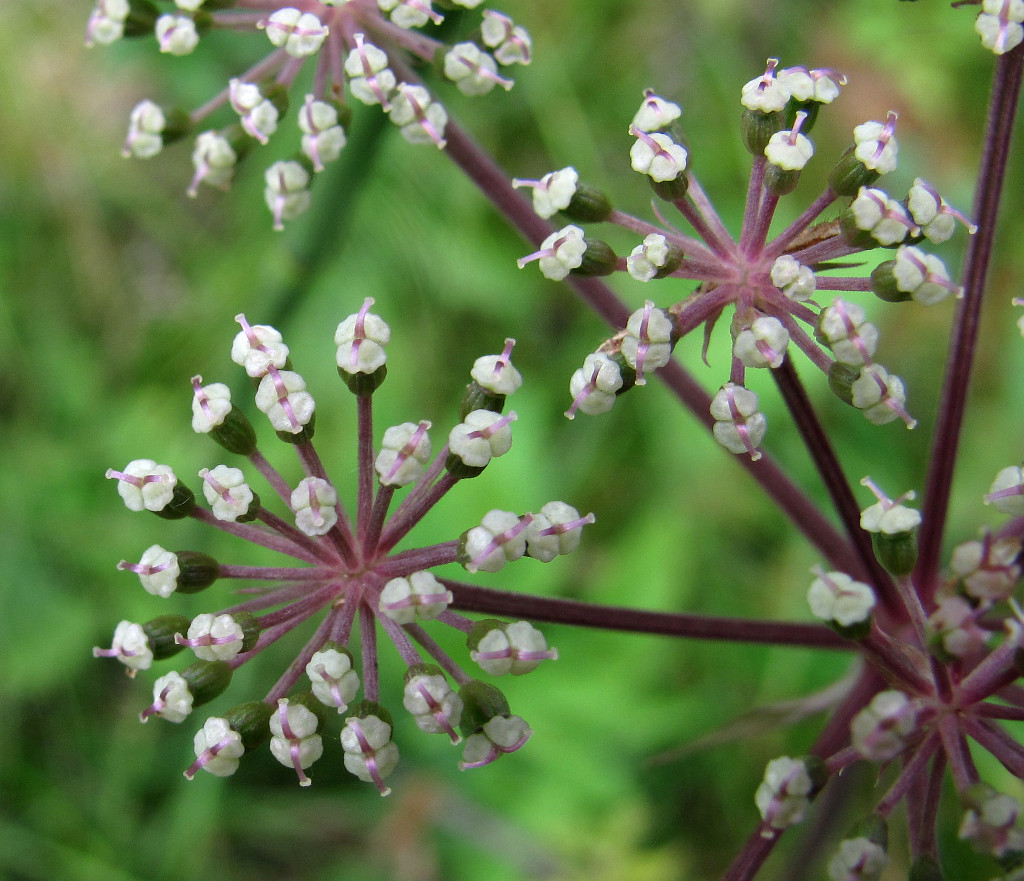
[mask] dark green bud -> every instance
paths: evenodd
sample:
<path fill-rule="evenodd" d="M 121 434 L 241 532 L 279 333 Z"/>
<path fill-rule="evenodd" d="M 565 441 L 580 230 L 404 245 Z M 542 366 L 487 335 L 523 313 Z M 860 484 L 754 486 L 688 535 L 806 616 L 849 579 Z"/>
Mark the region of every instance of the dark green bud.
<path fill-rule="evenodd" d="M 142 628 L 147 637 L 150 648 L 156 660 L 161 660 L 173 656 L 181 651 L 185 647 L 175 643 L 175 635 L 179 633 L 185 634 L 190 626 L 191 620 L 185 616 L 177 615 L 160 616 L 142 624 Z"/>
<path fill-rule="evenodd" d="M 872 813 L 855 823 L 846 838 L 865 838 L 876 844 L 884 850 L 888 850 L 888 830 L 886 820 L 877 813 Z"/>
<path fill-rule="evenodd" d="M 499 413 L 503 411 L 506 395 L 496 393 L 480 385 L 475 380 L 467 385 L 466 390 L 460 403 L 459 414 L 460 420 L 465 420 L 469 413 L 481 409 Z"/>
<path fill-rule="evenodd" d="M 675 202 L 685 198 L 688 188 L 688 175 L 686 171 L 682 171 L 676 178 L 666 181 L 657 181 L 652 178 L 648 178 L 652 189 L 657 196 L 661 199 L 670 202 Z"/>
<path fill-rule="evenodd" d="M 350 391 L 358 397 L 369 397 L 384 381 L 387 374 L 387 364 L 383 364 L 371 373 L 356 372 L 352 373 L 339 366 L 337 372 Z"/>
<path fill-rule="evenodd" d="M 617 267 L 618 259 L 611 247 L 604 241 L 585 237 L 586 250 L 580 266 L 572 270 L 572 274 L 589 277 L 610 275 Z"/>
<path fill-rule="evenodd" d="M 473 478 L 481 474 L 486 466 L 469 466 L 458 456 L 454 453 L 449 453 L 445 462 L 445 469 L 454 477 L 458 479 L 468 479 Z M 465 533 L 462 540 L 465 541 Z"/>
<path fill-rule="evenodd" d="M 783 111 L 785 122 L 784 130 L 793 128 L 798 113 L 802 111 L 806 114 L 801 127 L 801 132 L 806 135 L 811 131 L 817 119 L 822 103 L 816 100 L 800 101 L 791 97 Z"/>
<path fill-rule="evenodd" d="M 257 442 L 255 430 L 243 412 L 233 405 L 222 423 L 210 430 L 209 436 L 228 452 L 248 457 L 256 450 Z"/>
<path fill-rule="evenodd" d="M 208 702 L 218 696 L 226 690 L 231 681 L 233 670 L 231 666 L 223 661 L 207 661 L 199 660 L 179 673 L 185 680 L 193 697 L 193 706 L 199 706 Z"/>
<path fill-rule="evenodd" d="M 507 700 L 502 692 L 494 686 L 474 679 L 462 687 L 459 693 L 464 705 L 459 727 L 463 736 L 467 738 L 481 730 L 486 723 L 497 716 L 506 716 L 510 714 L 510 708 Z"/>
<path fill-rule="evenodd" d="M 184 550 L 175 552 L 180 573 L 177 579 L 177 591 L 187 594 L 199 592 L 212 585 L 219 575 L 219 565 L 213 557 L 200 552 Z"/>
<path fill-rule="evenodd" d="M 765 174 L 764 185 L 768 192 L 775 196 L 782 196 L 791 193 L 797 186 L 800 176 L 800 170 L 786 170 L 778 166 L 769 163 Z"/>
<path fill-rule="evenodd" d="M 845 152 L 831 172 L 829 178 L 829 185 L 832 191 L 840 196 L 855 197 L 861 187 L 870 187 L 879 179 L 880 173 L 867 168 L 855 155 L 853 146 Z"/>
<path fill-rule="evenodd" d="M 257 617 L 251 613 L 246 611 L 230 613 L 232 617 L 242 630 L 243 634 L 242 646 L 239 652 L 246 652 L 251 650 L 256 644 L 261 631 L 261 626 Z"/>
<path fill-rule="evenodd" d="M 131 0 L 129 11 L 124 23 L 123 33 L 125 37 L 139 37 L 152 35 L 156 21 L 160 14 L 159 10 L 147 0 Z"/>
<path fill-rule="evenodd" d="M 852 384 L 860 377 L 861 367 L 834 360 L 829 368 L 828 379 L 829 389 L 841 400 L 849 405 L 853 406 Z"/>
<path fill-rule="evenodd" d="M 160 518 L 171 520 L 183 519 L 191 514 L 195 507 L 195 498 L 192 490 L 178 482 L 173 489 L 172 500 L 162 509 L 155 512 Z"/>
<path fill-rule="evenodd" d="M 741 135 L 746 148 L 753 156 L 763 158 L 765 149 L 773 135 L 785 129 L 786 125 L 783 113 L 778 111 L 766 113 L 756 110 L 744 109 L 741 124 Z"/>
<path fill-rule="evenodd" d="M 269 720 L 275 708 L 262 701 L 252 701 L 237 706 L 226 712 L 223 716 L 230 728 L 238 733 L 241 737 L 242 745 L 247 752 L 258 747 L 270 738 Z"/>
<path fill-rule="evenodd" d="M 918 552 L 916 534 L 916 529 L 908 531 L 890 534 L 882 532 L 872 533 L 872 543 L 876 557 L 886 570 L 897 576 L 908 575 L 912 572 L 916 564 Z"/>
<path fill-rule="evenodd" d="M 568 206 L 562 210 L 564 214 L 574 221 L 585 223 L 606 221 L 613 211 L 612 203 L 603 192 L 590 185 L 579 182 Z"/>
<path fill-rule="evenodd" d="M 894 274 L 895 260 L 888 260 L 877 265 L 871 273 L 871 287 L 876 296 L 887 302 L 903 302 L 911 299 L 911 293 L 900 289 Z"/>

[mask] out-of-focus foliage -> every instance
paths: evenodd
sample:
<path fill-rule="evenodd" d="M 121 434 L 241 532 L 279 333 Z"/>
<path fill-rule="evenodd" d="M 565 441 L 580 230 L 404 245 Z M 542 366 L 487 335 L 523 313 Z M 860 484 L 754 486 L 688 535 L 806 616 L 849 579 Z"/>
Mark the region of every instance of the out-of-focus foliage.
<path fill-rule="evenodd" d="M 320 449 L 337 475 L 354 463 L 353 404 L 334 373 L 331 328 L 370 295 L 394 329 L 389 378 L 379 395 L 378 425 L 423 418 L 449 425 L 472 361 L 514 335 L 523 377 L 514 452 L 438 508 L 416 534 L 424 541 L 451 539 L 492 506 L 526 510 L 560 497 L 599 517 L 576 557 L 545 567 L 516 567 L 477 583 L 648 608 L 805 620 L 804 594 L 814 555 L 739 469 L 655 383 L 626 397 L 606 416 L 565 421 L 568 377 L 607 332 L 566 289 L 514 264 L 528 249 L 437 150 L 407 144 L 372 110 L 357 109 L 344 159 L 314 187 L 314 209 L 276 235 L 262 203 L 262 174 L 244 165 L 232 193 L 185 198 L 190 149 L 182 144 L 143 164 L 118 156 L 129 109 L 144 96 L 196 106 L 252 59 L 232 40 L 185 60 L 161 58 L 149 41 L 86 51 L 81 44 L 89 3 L 41 0 L 0 5 L 0 445 L 0 660 L 0 877 L 76 881 L 197 877 L 310 879 L 683 879 L 715 877 L 756 818 L 752 794 L 767 758 L 807 750 L 815 721 L 676 756 L 675 750 L 761 704 L 820 690 L 844 671 L 844 657 L 545 627 L 562 660 L 508 686 L 509 700 L 537 732 L 528 748 L 488 769 L 460 774 L 452 751 L 400 721 L 402 763 L 387 801 L 343 772 L 336 747 L 314 768 L 309 792 L 267 755 L 247 757 L 235 778 L 182 780 L 197 722 L 137 724 L 152 676 L 130 683 L 114 665 L 89 658 L 121 618 L 145 619 L 165 610 L 114 564 L 159 541 L 171 547 L 200 547 L 232 563 L 235 546 L 193 526 L 127 513 L 102 472 L 144 455 L 172 464 L 185 477 L 221 460 L 217 448 L 188 429 L 191 375 L 243 387 L 227 355 L 237 312 L 281 328 L 320 405 Z M 626 128 L 646 86 L 682 103 L 694 169 L 719 206 L 741 211 L 748 162 L 737 137 L 739 87 L 776 54 L 786 63 L 836 67 L 851 83 L 815 131 L 819 151 L 801 187 L 820 184 L 854 124 L 899 110 L 903 189 L 920 172 L 957 205 L 969 208 L 991 61 L 971 31 L 972 13 L 938 4 L 644 0 L 534 4 L 520 0 L 505 5 L 535 36 L 535 60 L 511 91 L 475 101 L 441 90 L 447 108 L 516 176 L 532 177 L 571 163 L 629 210 L 646 212 L 647 188 L 628 168 Z M 853 478 L 869 473 L 896 490 L 920 483 L 952 307 L 871 307 L 883 330 L 882 357 L 905 378 L 920 429 L 874 428 L 830 397 L 817 376 L 809 382 Z M 980 361 L 951 529 L 973 537 L 993 465 L 1020 459 L 1021 351 L 1002 278 L 1021 275 L 1018 216 L 1004 225 L 987 320 L 992 333 Z M 766 448 L 824 497 L 766 379 L 762 387 L 771 428 Z M 246 698 L 290 659 L 270 651 L 212 709 Z M 618 287 L 634 303 L 683 299 L 686 287 L 627 284 Z M 689 339 L 679 355 L 702 376 L 697 341 Z M 1005 202 L 1020 204 L 1019 173 Z"/>

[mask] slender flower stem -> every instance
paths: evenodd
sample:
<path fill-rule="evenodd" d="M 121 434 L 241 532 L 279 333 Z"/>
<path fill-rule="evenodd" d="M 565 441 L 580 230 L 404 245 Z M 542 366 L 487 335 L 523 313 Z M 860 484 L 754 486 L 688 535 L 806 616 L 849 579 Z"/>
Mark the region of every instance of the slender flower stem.
<path fill-rule="evenodd" d="M 261 546 L 312 564 L 337 562 L 323 552 L 322 548 L 307 540 L 303 535 L 302 539 L 290 534 L 286 537 L 252 525 L 218 520 L 209 510 L 196 506 L 191 514 L 196 520 L 215 527 L 235 536 Z"/>
<path fill-rule="evenodd" d="M 820 215 L 837 198 L 836 194 L 829 189 L 824 192 L 791 224 L 766 246 L 763 257 L 767 259 L 774 259 L 783 254 L 795 239 L 808 228 L 812 221 Z"/>
<path fill-rule="evenodd" d="M 935 857 L 937 853 L 937 818 L 943 785 L 944 775 L 947 764 L 945 754 L 939 750 L 935 755 L 920 798 L 915 798 L 913 792 L 908 800 L 907 808 L 910 821 L 910 833 L 911 853 L 915 859 L 923 854 Z"/>
<path fill-rule="evenodd" d="M 418 624 L 407 625 L 406 630 L 413 639 L 457 682 L 461 685 L 468 683 L 473 678 L 464 672 L 440 645 Z"/>
<path fill-rule="evenodd" d="M 339 614 L 339 610 L 332 610 L 325 618 L 300 652 L 264 698 L 265 703 L 276 704 L 278 698 L 285 696 L 298 680 L 315 652 L 321 648 L 332 628 Z"/>
<path fill-rule="evenodd" d="M 959 302 L 954 322 L 946 375 L 938 410 L 922 510 L 926 512 L 919 537 L 919 554 L 915 581 L 926 604 L 933 598 L 936 587 L 942 541 L 980 323 L 980 315 L 997 223 L 998 212 L 1018 106 L 1024 62 L 1023 44 L 998 58 L 991 95 L 974 208 L 974 219 L 979 228 L 968 248 L 963 273 L 964 296 Z"/>
<path fill-rule="evenodd" d="M 455 599 L 451 607 L 461 610 L 604 629 L 675 636 L 696 639 L 772 644 L 852 651 L 855 647 L 822 625 L 786 622 L 774 622 L 638 610 L 624 607 L 602 606 L 571 600 L 521 594 L 486 588 L 442 578 L 440 582 L 453 592 Z"/>
<path fill-rule="evenodd" d="M 358 440 L 357 445 L 357 506 L 356 521 L 357 535 L 360 546 L 365 548 L 365 540 L 373 501 L 372 478 L 373 472 L 373 438 L 372 395 L 358 395 L 357 401 Z"/>
<path fill-rule="evenodd" d="M 970 750 L 957 718 L 949 713 L 939 717 L 937 721 L 937 726 L 942 739 L 944 751 L 958 792 L 963 793 L 974 783 L 978 780 L 978 773 L 970 754 Z"/>
<path fill-rule="evenodd" d="M 816 415 L 791 359 L 787 357 L 779 368 L 772 370 L 772 375 L 814 462 L 864 570 L 868 572 L 882 605 L 891 614 L 899 609 L 899 595 L 891 577 L 876 559 L 868 533 L 860 525 L 860 508 L 828 437 Z"/>
<path fill-rule="evenodd" d="M 906 761 L 899 775 L 887 792 L 877 804 L 874 811 L 883 817 L 887 817 L 894 807 L 910 792 L 911 788 L 916 782 L 925 778 L 926 767 L 928 763 L 939 751 L 941 741 L 937 733 L 931 732 L 917 747 L 910 758 Z"/>
<path fill-rule="evenodd" d="M 1024 748 L 1016 741 L 1001 727 L 991 721 L 966 718 L 963 724 L 967 734 L 999 760 L 1004 767 L 1020 779 L 1024 779 Z"/>

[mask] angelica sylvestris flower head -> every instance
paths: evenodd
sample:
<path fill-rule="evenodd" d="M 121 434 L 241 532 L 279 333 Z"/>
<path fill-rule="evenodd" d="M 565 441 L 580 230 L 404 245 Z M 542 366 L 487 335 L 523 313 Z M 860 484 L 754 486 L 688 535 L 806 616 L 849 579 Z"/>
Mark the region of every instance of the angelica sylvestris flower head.
<path fill-rule="evenodd" d="M 456 611 L 472 586 L 445 577 L 438 567 L 458 562 L 471 572 L 492 572 L 526 555 L 547 563 L 578 548 L 582 529 L 595 520 L 562 501 L 546 502 L 535 515 L 494 509 L 456 541 L 392 550 L 458 481 L 480 475 L 492 460 L 511 452 L 515 411 L 502 415 L 506 397 L 518 391 L 524 380 L 512 362 L 513 339 L 507 339 L 501 353 L 476 359 L 462 407 L 472 406 L 433 457 L 427 419 L 385 428 L 379 451 L 373 448 L 372 398 L 385 379 L 390 328 L 366 299 L 357 313 L 340 322 L 334 334 L 339 375 L 356 401 L 358 442 L 355 508 L 331 479 L 313 444 L 315 403 L 279 331 L 241 316 L 230 355 L 256 385 L 256 401 L 279 440 L 297 457 L 304 476 L 290 484 L 262 452 L 255 431 L 222 384 L 192 378 L 194 431 L 209 437 L 237 462 L 200 470 L 203 493 L 188 491 L 169 466 L 141 458 L 109 473 L 129 510 L 192 518 L 291 559 L 290 564 L 273 566 L 226 563 L 195 551 L 148 547 L 137 563 L 120 562 L 159 603 L 182 593 L 216 594 L 210 587 L 234 580 L 251 584 L 239 600 L 208 600 L 207 610 L 195 616 L 163 615 L 143 623 L 120 621 L 109 648 L 96 648 L 93 655 L 119 660 L 131 676 L 186 650 L 196 662 L 158 677 L 143 722 L 155 715 L 178 724 L 227 690 L 234 671 L 271 645 L 304 628 L 308 635 L 294 644 L 297 655 L 262 698 L 225 709 L 207 719 L 194 740 L 196 759 L 185 775 L 191 779 L 201 769 L 222 777 L 232 774 L 247 753 L 264 746 L 306 786 L 312 781 L 307 771 L 339 738 L 347 770 L 385 794 L 399 758 L 397 742 L 410 727 L 466 743 L 459 767 L 479 767 L 523 746 L 531 732 L 497 688 L 475 680 L 429 636 L 423 625 L 453 627 L 467 636 L 469 655 L 484 675 L 525 674 L 558 654 L 528 622 L 474 621 Z M 390 695 L 379 681 L 377 635 L 389 638 L 410 670 L 403 688 Z M 414 719 L 393 718 L 385 703 L 400 700 Z M 249 485 L 262 482 L 260 496 Z"/>
<path fill-rule="evenodd" d="M 466 96 L 482 96 L 498 86 L 507 91 L 514 85 L 507 69 L 532 60 L 532 40 L 525 29 L 497 10 L 486 10 L 476 16 L 460 15 L 460 40 L 453 31 L 442 39 L 436 28 L 446 17 L 427 0 L 378 0 L 374 2 L 309 2 L 289 7 L 218 0 L 97 0 L 86 25 L 86 45 L 106 45 L 121 39 L 152 39 L 158 51 L 176 58 L 204 52 L 210 32 L 261 34 L 263 57 L 254 56 L 248 70 L 241 70 L 212 98 L 191 112 L 145 100 L 130 113 L 124 156 L 149 159 L 173 142 L 189 135 L 195 138 L 192 156 L 194 171 L 187 193 L 197 197 L 202 185 L 228 189 L 240 162 L 273 139 L 290 139 L 297 151 L 290 159 L 265 165 L 265 199 L 276 229 L 308 210 L 316 175 L 338 159 L 346 144 L 351 111 L 347 99 L 381 107 L 409 142 L 444 147 L 448 113 L 436 95 L 415 78 L 409 59 L 428 72 L 434 67 L 440 88 Z M 289 98 L 303 68 L 312 68 L 312 92 Z M 470 9 L 478 4 L 465 2 L 457 5 Z"/>
<path fill-rule="evenodd" d="M 518 260 L 520 268 L 534 261 L 549 279 L 622 272 L 641 283 L 659 282 L 624 328 L 601 345 L 569 382 L 573 403 L 566 415 L 607 412 L 618 394 L 645 384 L 647 373 L 667 364 L 674 346 L 693 331 L 703 327 L 703 354 L 707 353 L 713 328 L 728 325 L 733 339 L 731 362 L 723 368 L 729 380 L 712 407 L 714 435 L 728 450 L 757 457 L 766 424 L 746 386 L 746 370 L 780 370 L 801 352 L 825 375 L 833 392 L 877 426 L 898 420 L 914 428 L 903 381 L 874 360 L 880 334 L 860 301 L 869 290 L 885 301 L 934 305 L 960 293 L 943 261 L 924 250 L 925 243 L 947 241 L 959 221 L 972 233 L 977 228 L 920 177 L 905 197 L 892 196 L 876 184 L 898 166 L 897 113 L 854 125 L 847 151 L 834 160 L 824 188 L 807 211 L 791 205 L 786 214 L 799 219 L 775 230 L 777 208 L 818 160 L 809 133 L 840 94 L 846 77 L 829 68 L 783 67 L 773 57 L 761 74 L 739 88 L 740 135 L 752 158 L 746 211 L 740 229 L 731 232 L 693 172 L 700 162 L 699 149 L 687 145 L 680 105 L 647 89 L 630 125 L 629 163 L 682 218 L 678 225 L 655 207 L 658 226 L 618 210 L 589 218 L 574 212 L 581 183 L 572 165 L 516 184 L 533 187 L 535 212 L 546 218 L 562 212 L 578 221 L 546 237 L 539 250 Z M 617 258 L 584 224 L 609 221 L 642 238 L 625 258 Z M 872 259 L 869 253 L 881 247 L 897 249 L 877 261 L 868 290 L 862 273 L 844 274 L 845 268 Z M 675 279 L 697 282 L 672 299 L 659 299 L 656 293 Z M 718 321 L 730 311 L 732 321 Z"/>

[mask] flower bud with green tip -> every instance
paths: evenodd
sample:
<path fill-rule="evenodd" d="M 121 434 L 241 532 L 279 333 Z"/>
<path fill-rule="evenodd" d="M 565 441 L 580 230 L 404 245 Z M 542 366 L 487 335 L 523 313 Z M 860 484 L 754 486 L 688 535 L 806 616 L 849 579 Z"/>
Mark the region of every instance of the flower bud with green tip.
<path fill-rule="evenodd" d="M 644 101 L 632 120 L 632 126 L 640 131 L 649 133 L 666 130 L 681 116 L 682 110 L 680 106 L 659 96 L 651 89 L 644 89 Z"/>
<path fill-rule="evenodd" d="M 312 655 L 305 668 L 306 674 L 311 681 L 312 693 L 323 705 L 336 708 L 339 714 L 348 709 L 348 705 L 354 698 L 360 686 L 359 678 L 353 667 L 353 658 L 351 653 L 345 646 L 329 641 Z"/>
<path fill-rule="evenodd" d="M 861 187 L 850 205 L 839 217 L 841 235 L 849 246 L 866 250 L 881 246 L 888 247 L 897 245 L 910 236 L 916 236 L 920 231 L 910 217 L 905 207 L 878 188 Z"/>
<path fill-rule="evenodd" d="M 658 197 L 667 201 L 677 201 L 685 197 L 688 186 L 687 168 L 688 154 L 686 149 L 672 140 L 670 136 L 661 132 L 649 134 L 631 125 L 629 133 L 637 138 L 630 150 L 631 167 L 636 171 L 647 176 L 650 180 L 651 186 Z"/>
<path fill-rule="evenodd" d="M 256 433 L 245 414 L 231 404 L 229 387 L 221 383 L 202 384 L 202 377 L 198 375 L 191 378 L 194 394 L 192 405 L 192 425 L 194 432 L 207 434 L 229 452 L 245 456 L 251 455 L 256 450 Z"/>
<path fill-rule="evenodd" d="M 932 305 L 951 295 L 958 296 L 962 290 L 951 281 L 944 263 L 937 257 L 925 253 L 913 246 L 901 245 L 897 250 L 895 259 L 880 263 L 871 273 L 871 289 L 879 298 L 888 302 L 900 302 L 912 299 L 924 305 Z"/>
<path fill-rule="evenodd" d="M 846 85 L 847 77 L 830 69 L 810 69 L 800 66 L 779 70 L 777 78 L 781 85 L 791 94 L 784 111 L 786 125 L 792 125 L 798 112 L 804 112 L 807 118 L 802 128 L 804 132 L 809 132 L 816 121 L 820 108 L 834 101 L 839 95 L 840 87 Z"/>
<path fill-rule="evenodd" d="M 198 661 L 179 673 L 173 671 L 157 679 L 153 688 L 153 703 L 140 714 L 140 722 L 146 723 L 149 717 L 154 715 L 179 724 L 197 707 L 211 700 L 224 692 L 230 683 L 234 670 L 224 661 Z"/>
<path fill-rule="evenodd" d="M 295 516 L 296 527 L 307 536 L 314 537 L 326 535 L 337 523 L 338 516 L 337 512 L 338 496 L 336 490 L 324 478 L 314 477 L 302 478 L 291 493 L 290 504 Z"/>
<path fill-rule="evenodd" d="M 249 151 L 252 145 L 252 140 L 245 132 L 241 125 L 235 124 L 220 131 L 211 130 L 200 133 L 196 138 L 192 155 L 194 173 L 186 193 L 191 198 L 198 197 L 200 183 L 225 190 L 229 189 L 237 164 Z"/>
<path fill-rule="evenodd" d="M 174 636 L 174 642 L 179 646 L 190 646 L 198 659 L 210 661 L 222 660 L 230 661 L 242 653 L 251 650 L 257 642 L 261 629 L 258 619 L 249 612 L 236 612 L 232 614 L 219 614 L 203 613 L 195 617 L 188 626 L 187 635 L 183 636 L 179 630 Z"/>
<path fill-rule="evenodd" d="M 531 262 L 537 261 L 542 274 L 551 280 L 561 281 L 571 273 L 588 276 L 605 275 L 614 271 L 618 260 L 607 244 L 602 241 L 585 238 L 583 229 L 575 225 L 568 225 L 546 237 L 539 250 L 529 255 L 517 259 L 517 266 L 521 269 Z"/>
<path fill-rule="evenodd" d="M 814 149 L 812 142 L 800 130 L 807 116 L 807 112 L 801 111 L 796 114 L 791 130 L 778 131 L 771 137 L 764 149 L 764 154 L 770 164 L 766 171 L 764 186 L 772 195 L 779 196 L 788 194 L 796 188 L 799 178 L 799 174 L 813 155 Z"/>
<path fill-rule="evenodd" d="M 513 188 L 529 187 L 533 190 L 533 207 L 536 214 L 546 220 L 560 211 L 572 220 L 581 223 L 606 221 L 612 212 L 612 204 L 604 193 L 591 186 L 580 182 L 577 170 L 571 166 L 545 174 L 540 180 L 512 179 Z"/>
<path fill-rule="evenodd" d="M 927 619 L 926 625 L 927 647 L 940 660 L 946 663 L 958 658 L 968 658 L 980 654 L 985 648 L 990 633 L 979 626 L 979 619 L 983 610 L 977 609 L 961 596 L 950 596 L 941 600 L 938 606 Z"/>
<path fill-rule="evenodd" d="M 580 542 L 583 526 L 594 523 L 597 519 L 593 513 L 581 517 L 575 508 L 563 502 L 551 501 L 544 505 L 539 512 L 535 513 L 527 529 L 527 555 L 543 562 L 549 562 L 559 555 L 566 555 L 576 550 Z"/>
<path fill-rule="evenodd" d="M 445 77 L 454 83 L 462 93 L 471 97 L 487 94 L 498 84 L 507 91 L 514 85 L 513 81 L 497 74 L 497 65 L 495 59 L 488 53 L 471 41 L 464 41 L 449 47 L 439 47 L 436 54 L 437 65 Z"/>
<path fill-rule="evenodd" d="M 240 118 L 240 124 L 247 134 L 262 144 L 268 143 L 270 136 L 276 131 L 279 119 L 288 109 L 288 94 L 284 86 L 273 80 L 259 83 L 247 82 L 234 78 L 229 81 L 229 102 Z"/>
<path fill-rule="evenodd" d="M 196 593 L 210 586 L 219 576 L 219 566 L 213 558 L 200 552 L 188 551 L 170 552 L 158 545 L 153 545 L 143 553 L 138 565 L 122 559 L 117 565 L 118 570 L 128 570 L 137 574 L 145 590 L 152 595 L 166 598 L 176 591 L 183 593 Z"/>
<path fill-rule="evenodd" d="M 758 397 L 754 392 L 730 382 L 723 385 L 712 401 L 709 412 L 716 421 L 713 427 L 713 434 L 716 440 L 729 451 L 737 454 L 748 453 L 754 462 L 762 456 L 758 448 L 766 432 L 767 426 L 766 416 L 758 409 Z"/>
<path fill-rule="evenodd" d="M 213 516 L 218 520 L 228 522 L 246 522 L 255 520 L 261 507 L 259 498 L 249 487 L 241 470 L 220 464 L 213 469 L 201 469 L 198 473 L 203 480 L 203 492 L 212 509 Z"/>
<path fill-rule="evenodd" d="M 666 365 L 671 358 L 672 351 L 678 337 L 675 331 L 675 323 L 671 315 L 665 310 L 655 308 L 654 303 L 648 299 L 643 308 L 632 313 L 627 322 L 625 333 L 620 342 L 620 352 L 626 361 L 636 374 L 635 385 L 646 385 L 644 370 L 656 370 Z"/>
<path fill-rule="evenodd" d="M 345 128 L 351 116 L 351 110 L 345 105 L 323 100 L 316 100 L 312 94 L 307 94 L 302 109 L 298 112 L 297 121 L 302 134 L 301 143 L 302 153 L 311 161 L 315 173 L 325 170 L 325 163 L 336 160 L 347 143 Z"/>
<path fill-rule="evenodd" d="M 878 501 L 862 511 L 860 521 L 861 528 L 870 533 L 877 559 L 888 571 L 897 576 L 912 573 L 917 557 L 917 529 L 921 522 L 920 512 L 902 505 L 902 501 L 914 499 L 915 495 L 911 490 L 895 500 L 887 498 L 869 477 L 861 479 L 861 485 L 870 488 Z"/>
<path fill-rule="evenodd" d="M 785 119 L 782 112 L 789 102 L 791 94 L 785 83 L 774 75 L 779 59 L 768 58 L 766 72 L 761 76 L 747 82 L 741 89 L 741 102 L 745 108 L 741 124 L 741 137 L 748 151 L 755 157 L 764 156 L 764 151 L 772 136 L 783 129 L 785 125 Z"/>
<path fill-rule="evenodd" d="M 890 374 L 880 364 L 867 364 L 861 370 L 860 374 L 851 386 L 851 404 L 862 411 L 870 423 L 877 425 L 883 425 L 900 418 L 909 429 L 913 429 L 918 423 L 905 409 L 906 396 L 902 380 L 897 376 Z"/>
<path fill-rule="evenodd" d="M 481 767 L 491 763 L 503 754 L 513 752 L 521 748 L 530 738 L 532 731 L 522 718 L 511 714 L 507 700 L 500 690 L 489 684 L 474 680 L 463 686 L 460 691 L 464 706 L 460 726 L 461 732 L 466 739 L 463 757 L 459 764 L 460 770 Z"/>
<path fill-rule="evenodd" d="M 294 158 L 273 163 L 265 172 L 264 200 L 273 216 L 273 229 L 277 231 L 283 230 L 285 220 L 291 220 L 303 214 L 311 205 L 311 195 L 309 189 L 312 182 L 313 168 L 309 159 L 303 154 L 299 154 Z"/>
<path fill-rule="evenodd" d="M 392 740 L 393 721 L 390 713 L 380 705 L 371 701 L 363 701 L 354 708 L 341 733 L 341 743 L 345 754 L 344 761 L 347 770 L 362 781 L 374 783 L 382 796 L 390 795 L 391 790 L 383 781 L 394 771 L 399 759 L 399 750 Z"/>
<path fill-rule="evenodd" d="M 890 111 L 884 124 L 876 121 L 867 122 L 855 127 L 854 132 L 855 145 L 841 159 L 831 172 L 829 181 L 832 191 L 841 196 L 854 196 L 862 187 L 869 187 L 882 175 L 895 169 L 897 162 L 897 144 L 893 135 L 897 114 Z"/>
<path fill-rule="evenodd" d="M 94 647 L 92 651 L 94 657 L 113 657 L 126 666 L 129 677 L 134 677 L 137 671 L 149 669 L 153 661 L 168 658 L 181 651 L 181 646 L 176 643 L 176 635 L 190 623 L 187 617 L 175 615 L 160 616 L 142 624 L 122 620 L 115 629 L 111 648 L 105 649 Z"/>
<path fill-rule="evenodd" d="M 512 364 L 510 358 L 515 342 L 511 337 L 505 340 L 505 347 L 501 355 L 484 356 L 477 358 L 471 371 L 472 382 L 467 387 L 460 405 L 460 419 L 465 419 L 468 414 L 474 410 L 482 409 L 491 410 L 498 413 L 502 412 L 506 397 L 518 390 L 522 384 L 522 376 Z"/>

